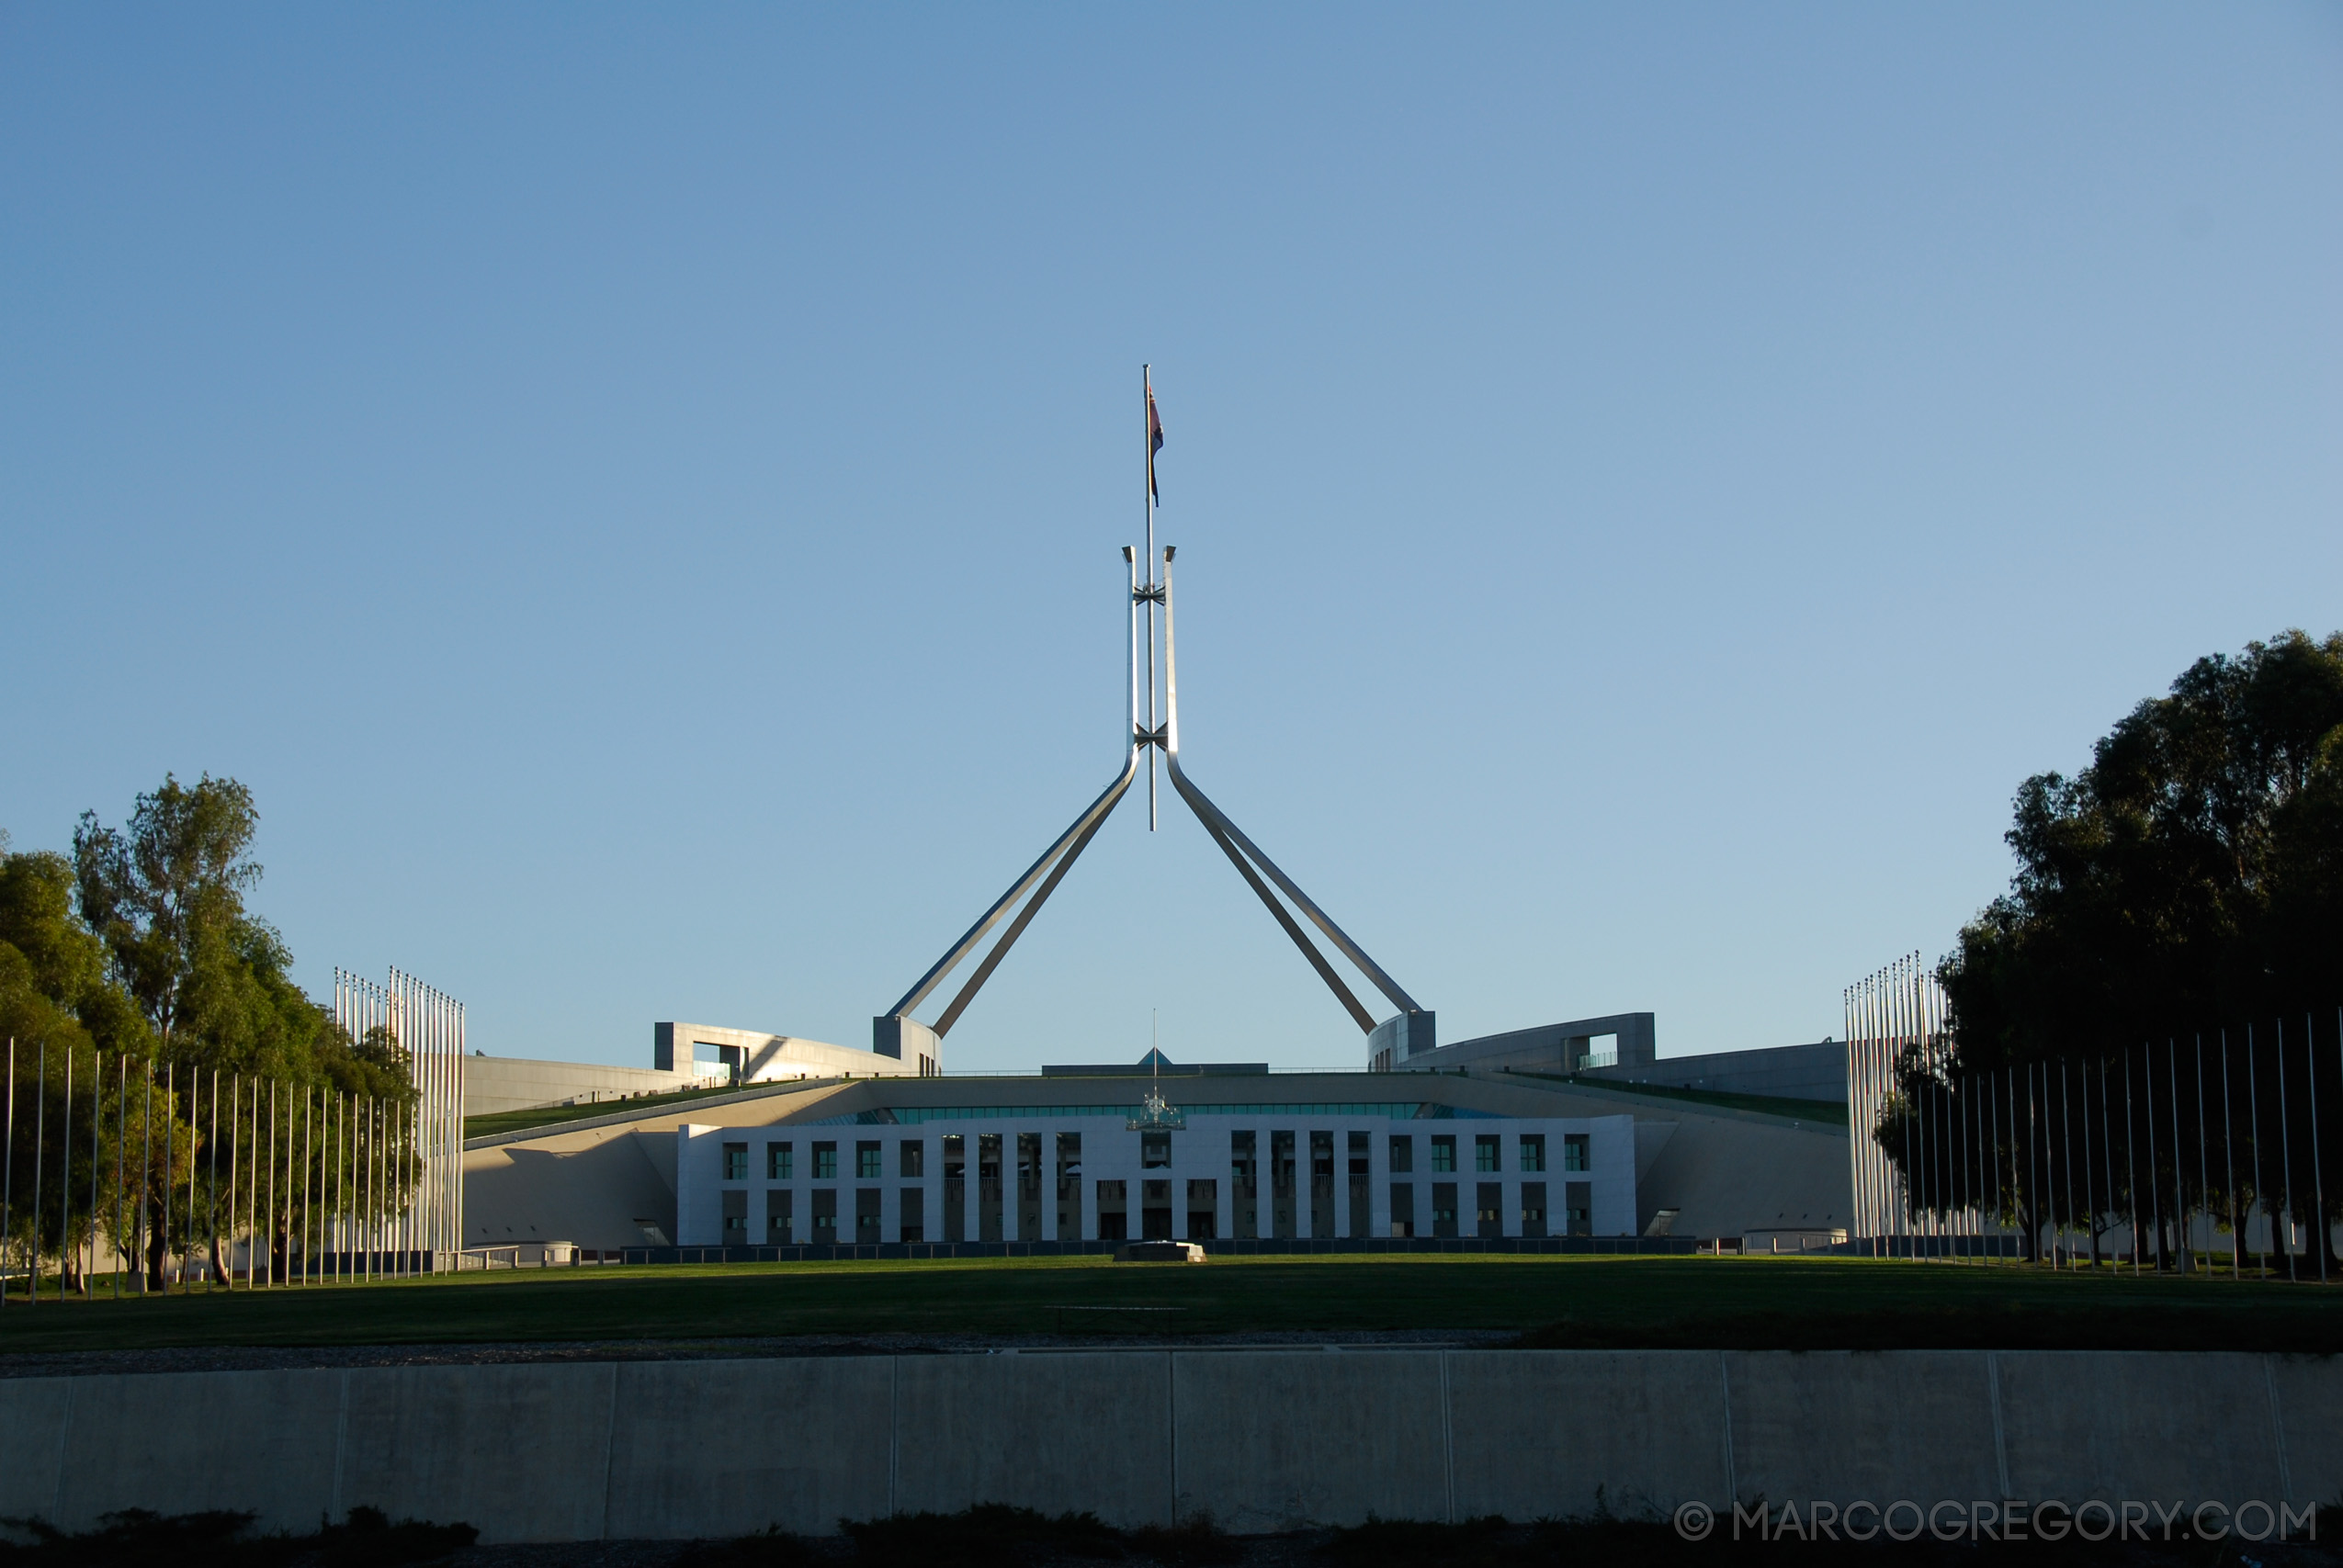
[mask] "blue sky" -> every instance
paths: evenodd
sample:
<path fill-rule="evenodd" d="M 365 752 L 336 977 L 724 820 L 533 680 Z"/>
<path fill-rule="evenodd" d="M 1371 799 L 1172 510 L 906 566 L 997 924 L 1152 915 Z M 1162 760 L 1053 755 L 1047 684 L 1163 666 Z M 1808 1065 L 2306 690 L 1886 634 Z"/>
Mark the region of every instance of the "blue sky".
<path fill-rule="evenodd" d="M 1199 784 L 1459 1037 L 1570 1016 L 1654 1010 L 1663 1055 L 1838 1033 L 1840 987 L 1902 951 L 1937 953 L 2006 880 L 2008 801 L 2205 652 L 2343 620 L 2343 13 L 2328 6 L 11 7 L 0 14 L 1 821 L 19 847 L 62 846 L 83 807 L 115 821 L 168 770 L 242 778 L 262 805 L 260 909 L 286 933 L 306 983 L 398 964 L 469 1002 L 473 1044 L 494 1053 L 643 1063 L 656 1019 L 766 1028 L 850 1043 L 1115 773 L 1123 713 L 1119 547 L 1140 534 L 1137 368 L 1152 360 L 1165 420 L 1163 537 L 1180 547 L 1183 752 Z M 998 1069 L 1140 1054 L 1154 1014 L 1172 1056 L 1355 1066 L 1359 1035 L 1179 807 L 1154 836 L 1126 807 L 948 1040 L 948 1066 Z"/>

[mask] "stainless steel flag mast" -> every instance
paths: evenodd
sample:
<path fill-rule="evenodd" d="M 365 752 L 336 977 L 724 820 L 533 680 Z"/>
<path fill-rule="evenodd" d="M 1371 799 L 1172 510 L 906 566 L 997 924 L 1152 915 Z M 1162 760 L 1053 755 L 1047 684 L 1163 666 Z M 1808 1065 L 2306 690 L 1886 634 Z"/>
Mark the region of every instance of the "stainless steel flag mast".
<path fill-rule="evenodd" d="M 1125 759 L 1121 773 L 887 1013 L 874 1019 L 874 1051 L 914 1062 L 922 1077 L 940 1072 L 940 1043 L 1135 781 L 1142 752 L 1147 753 L 1150 831 L 1157 826 L 1155 751 L 1161 750 L 1172 786 L 1369 1040 L 1370 1061 L 1386 1067 L 1436 1047 L 1436 1021 L 1188 779 L 1180 762 L 1170 572 L 1176 547 L 1155 545 L 1155 516 L 1159 497 L 1154 460 L 1164 441 L 1151 386 L 1151 367 L 1143 366 L 1146 570 L 1143 576 L 1135 552 L 1126 546 L 1128 677 Z M 1379 1025 L 1304 930 L 1306 919 L 1399 1011 Z M 1011 922 L 931 1027 L 911 1017 L 1004 919 Z M 1161 684 L 1159 692 L 1155 611 L 1162 606 Z"/>

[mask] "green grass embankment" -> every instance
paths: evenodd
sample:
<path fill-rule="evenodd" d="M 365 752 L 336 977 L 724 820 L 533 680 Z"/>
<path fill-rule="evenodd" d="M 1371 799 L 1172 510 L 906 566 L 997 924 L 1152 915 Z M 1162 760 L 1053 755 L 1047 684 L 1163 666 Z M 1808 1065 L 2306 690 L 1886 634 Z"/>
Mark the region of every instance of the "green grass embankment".
<path fill-rule="evenodd" d="M 1598 1348 L 1915 1348 L 2254 1349 L 2331 1353 L 2343 1348 L 2343 1290 L 2204 1279 L 2088 1277 L 2037 1269 L 1848 1259 L 1340 1255 L 1220 1258 L 1203 1265 L 1122 1265 L 1099 1258 L 561 1269 L 447 1276 L 385 1284 L 9 1305 L 0 1318 L 0 1353 L 209 1345 L 278 1346 L 898 1334 L 1088 1337 L 1471 1329 L 1521 1332 L 1529 1345 Z M 1058 1312 L 1059 1307 L 1176 1307 L 1172 1312 Z"/>

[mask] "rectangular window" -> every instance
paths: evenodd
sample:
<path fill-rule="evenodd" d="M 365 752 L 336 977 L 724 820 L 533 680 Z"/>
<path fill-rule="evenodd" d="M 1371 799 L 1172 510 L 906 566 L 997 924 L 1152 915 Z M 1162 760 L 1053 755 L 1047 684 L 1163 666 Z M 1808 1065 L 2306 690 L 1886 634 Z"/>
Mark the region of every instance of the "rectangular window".
<path fill-rule="evenodd" d="M 745 1181 L 748 1178 L 748 1145 L 744 1143 L 727 1143 L 722 1145 L 722 1159 L 723 1179 L 729 1181 Z"/>
<path fill-rule="evenodd" d="M 1058 1239 L 1061 1241 L 1079 1241 L 1082 1233 L 1081 1137 L 1079 1133 L 1061 1132 L 1057 1134 L 1056 1152 L 1056 1184 Z"/>
<path fill-rule="evenodd" d="M 1217 1226 L 1217 1181 L 1209 1179 L 1190 1179 L 1187 1183 L 1187 1229 L 1185 1240 L 1209 1239 L 1215 1236 Z"/>
<path fill-rule="evenodd" d="M 1456 1137 L 1452 1134 L 1441 1134 L 1431 1137 L 1432 1163 L 1431 1168 L 1433 1173 L 1453 1173 L 1456 1168 Z"/>
<path fill-rule="evenodd" d="M 1393 1236 L 1410 1237 L 1416 1235 L 1413 1183 L 1395 1180 L 1390 1187 L 1390 1233 Z"/>
<path fill-rule="evenodd" d="M 877 1188 L 862 1188 L 855 1190 L 856 1242 L 861 1245 L 877 1245 L 881 1239 L 883 1191 Z"/>
<path fill-rule="evenodd" d="M 1522 1235 L 1526 1237 L 1544 1237 L 1546 1234 L 1546 1188 L 1545 1182 L 1524 1182 L 1522 1186 Z"/>
<path fill-rule="evenodd" d="M 1566 1182 L 1566 1203 L 1568 1234 L 1572 1235 L 1592 1235 L 1590 1183 L 1582 1181 Z"/>
<path fill-rule="evenodd" d="M 1126 1201 L 1126 1182 L 1119 1179 L 1100 1179 L 1095 1184 L 1098 1239 L 1117 1241 L 1128 1239 L 1128 1224 Z"/>
<path fill-rule="evenodd" d="M 923 1174 L 923 1142 L 920 1140 L 904 1140 L 899 1145 L 900 1177 L 908 1179 L 920 1179 Z"/>
<path fill-rule="evenodd" d="M 837 1223 L 837 1191 L 833 1187 L 814 1190 L 810 1195 L 811 1240 L 817 1244 L 833 1244 L 838 1240 Z"/>
<path fill-rule="evenodd" d="M 1149 1131 L 1141 1133 L 1141 1168 L 1169 1168 L 1172 1164 L 1172 1134 L 1167 1131 Z"/>
<path fill-rule="evenodd" d="M 721 1192 L 722 1244 L 728 1247 L 748 1245 L 747 1191 L 741 1190 L 730 1190 Z M 743 1144 L 741 1157 L 744 1168 L 746 1160 L 746 1151 Z"/>
<path fill-rule="evenodd" d="M 1543 1172 L 1545 1168 L 1545 1140 L 1544 1134 L 1522 1134 L 1519 1141 L 1519 1168 L 1523 1172 Z"/>
<path fill-rule="evenodd" d="M 792 1242 L 792 1207 L 793 1192 L 787 1190 L 767 1190 L 766 1194 L 766 1245 L 787 1245 Z"/>
<path fill-rule="evenodd" d="M 1270 1138 L 1271 1207 L 1269 1235 L 1274 1238 L 1288 1239 L 1296 1237 L 1296 1134 L 1292 1131 L 1271 1130 Z"/>
<path fill-rule="evenodd" d="M 1436 1182 L 1432 1184 L 1432 1234 L 1436 1237 L 1453 1237 L 1458 1235 L 1457 1211 L 1457 1184 L 1454 1182 Z"/>
<path fill-rule="evenodd" d="M 917 1187 L 906 1187 L 899 1191 L 900 1213 L 899 1239 L 905 1243 L 917 1243 L 924 1240 L 923 1212 L 924 1190 Z"/>
<path fill-rule="evenodd" d="M 1142 1223 L 1141 1238 L 1148 1240 L 1168 1240 L 1172 1238 L 1172 1182 L 1167 1179 L 1149 1179 L 1142 1182 Z"/>
<path fill-rule="evenodd" d="M 767 1143 L 767 1180 L 789 1180 L 793 1174 L 793 1145 L 788 1142 Z"/>
<path fill-rule="evenodd" d="M 980 1134 L 977 1135 L 977 1209 L 976 1241 L 997 1242 L 1004 1240 L 1004 1197 L 1002 1134 Z"/>
<path fill-rule="evenodd" d="M 1483 1237 L 1499 1237 L 1502 1235 L 1502 1184 L 1495 1182 L 1477 1182 L 1477 1235 Z"/>
<path fill-rule="evenodd" d="M 1347 1149 L 1348 1173 L 1355 1178 L 1368 1175 L 1371 1145 L 1370 1134 L 1362 1131 L 1352 1131 L 1347 1135 Z"/>
<path fill-rule="evenodd" d="M 1475 1137 L 1476 1171 L 1479 1173 L 1496 1173 L 1501 1171 L 1501 1136 L 1483 1134 Z"/>
<path fill-rule="evenodd" d="M 882 1144 L 877 1141 L 861 1141 L 856 1143 L 856 1179 L 878 1179 L 882 1174 Z"/>
<path fill-rule="evenodd" d="M 1583 1172 L 1590 1169 L 1590 1134 L 1565 1134 L 1563 1141 L 1563 1170 Z"/>
<path fill-rule="evenodd" d="M 1239 1131 L 1231 1133 L 1231 1233 L 1234 1237 L 1251 1239 L 1259 1237 L 1257 1138 L 1253 1131 Z"/>
<path fill-rule="evenodd" d="M 966 1134 L 948 1134 L 942 1136 L 943 1189 L 942 1241 L 957 1242 L 967 1239 Z"/>
<path fill-rule="evenodd" d="M 819 1180 L 834 1180 L 837 1177 L 837 1145 L 835 1142 L 816 1142 L 811 1145 L 813 1179 Z"/>
<path fill-rule="evenodd" d="M 1413 1139 L 1411 1135 L 1395 1134 L 1389 1138 L 1389 1169 L 1394 1175 L 1411 1173 L 1413 1168 L 1412 1160 Z"/>

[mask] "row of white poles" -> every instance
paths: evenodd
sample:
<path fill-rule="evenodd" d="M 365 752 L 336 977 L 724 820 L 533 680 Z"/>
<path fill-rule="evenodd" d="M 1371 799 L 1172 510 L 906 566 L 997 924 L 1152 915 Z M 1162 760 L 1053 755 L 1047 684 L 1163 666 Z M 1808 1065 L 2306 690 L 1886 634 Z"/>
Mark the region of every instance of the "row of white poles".
<path fill-rule="evenodd" d="M 420 1172 L 412 1241 L 415 1247 L 435 1255 L 451 1254 L 461 1248 L 463 1225 L 461 1168 L 465 1013 L 464 1005 L 394 967 L 385 986 L 337 968 L 334 972 L 334 1015 L 353 1042 L 363 1042 L 371 1031 L 383 1029 L 404 1052 L 415 1093 L 414 1122 Z"/>
<path fill-rule="evenodd" d="M 403 1054 L 413 1095 L 404 1101 L 354 1096 L 259 1077 L 228 1075 L 225 1235 L 233 1250 L 242 1202 L 245 1286 L 330 1279 L 369 1279 L 441 1266 L 461 1247 L 464 1006 L 395 967 L 383 986 L 335 969 L 334 1019 L 355 1043 L 379 1027 Z M 121 1294 L 126 1251 L 142 1261 L 169 1242 L 176 1192 L 185 1184 L 182 1261 L 198 1235 L 221 1257 L 221 1072 L 187 1066 L 186 1125 L 193 1134 L 209 1095 L 209 1172 L 199 1184 L 198 1157 L 175 1169 L 179 1066 L 162 1067 L 162 1187 L 153 1188 L 156 1064 L 139 1062 L 138 1188 L 129 1187 L 133 1067 L 128 1057 L 116 1054 L 116 1168 L 109 1186 L 102 1170 L 105 1053 L 96 1053 L 89 1114 L 90 1179 L 83 1246 L 72 1243 L 73 1184 L 63 1168 L 56 1175 L 59 1253 L 86 1254 L 84 1291 L 97 1271 L 101 1202 L 111 1193 L 114 1292 Z M 19 1241 L 15 1193 L 18 1052 L 9 1041 L 5 1162 L 0 1178 L 0 1305 L 17 1263 L 37 1282 L 48 1193 L 46 1120 L 50 1052 L 45 1044 L 33 1051 L 29 1235 Z M 62 1150 L 74 1146 L 73 1058 L 60 1051 L 64 1087 Z M 221 1258 L 222 1283 L 233 1290 L 235 1269 Z M 197 1216 L 198 1184 L 205 1188 L 202 1222 Z M 262 1247 L 264 1206 L 270 1245 Z"/>
<path fill-rule="evenodd" d="M 2225 1260 L 2233 1276 L 2282 1272 L 2291 1280 L 2328 1279 L 2331 1217 L 2325 1201 L 2320 1065 L 2330 1060 L 2343 1087 L 2343 1009 L 2330 1051 L 2310 1018 L 2142 1045 L 2094 1058 L 2054 1059 L 1955 1075 L 1941 990 L 1914 953 L 1847 992 L 1853 1234 L 1874 1252 L 1997 1261 L 2019 1250 L 2072 1269 L 2097 1263 L 2191 1271 Z"/>
<path fill-rule="evenodd" d="M 81 1239 L 76 1242 L 71 1157 L 77 1136 L 73 1055 L 61 1050 L 62 1100 L 54 1206 L 59 1268 L 77 1261 L 84 1294 L 93 1293 L 100 1269 L 100 1224 L 110 1215 L 111 1292 L 123 1294 L 126 1269 L 138 1274 L 137 1292 L 167 1267 L 175 1234 L 184 1280 L 199 1239 L 220 1263 L 218 1284 L 236 1289 L 235 1250 L 243 1244 L 243 1286 L 376 1279 L 408 1270 L 415 1192 L 422 1174 L 415 1106 L 192 1066 L 181 1067 L 114 1054 L 112 1171 L 106 1170 L 107 1053 L 95 1053 L 85 1116 L 89 1174 Z M 27 1301 L 37 1301 L 50 1193 L 46 1125 L 50 1052 L 45 1043 L 29 1055 L 33 1094 L 31 1190 L 22 1224 L 14 1202 L 20 1053 L 12 1038 L 7 1047 L 5 1187 L 0 1187 L 0 1307 L 7 1303 L 10 1276 L 22 1269 Z M 198 1148 L 193 1134 L 209 1123 Z"/>

